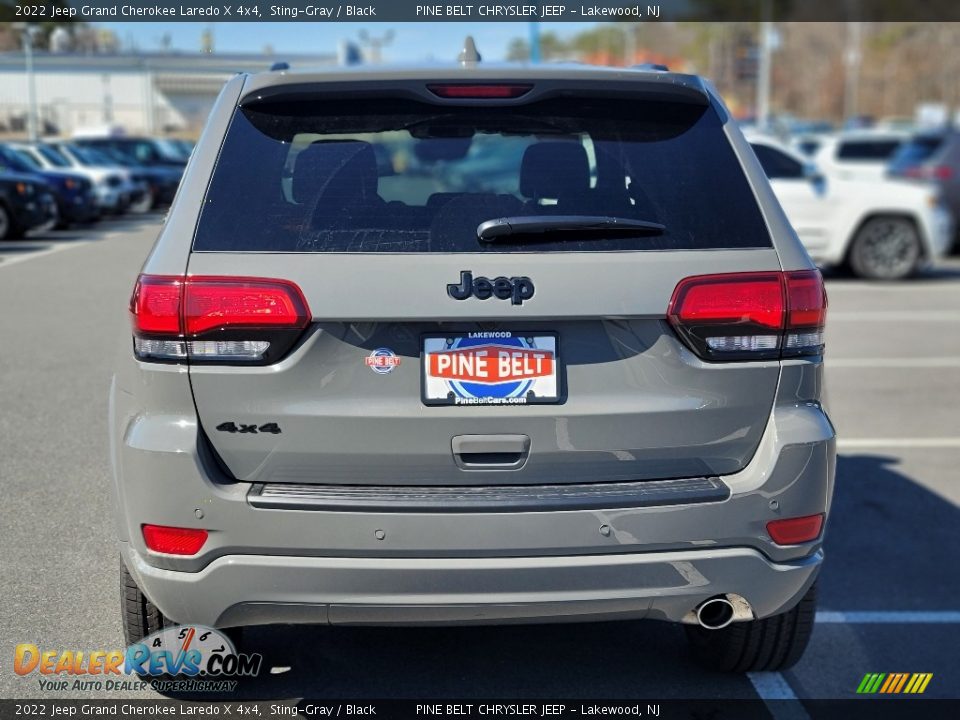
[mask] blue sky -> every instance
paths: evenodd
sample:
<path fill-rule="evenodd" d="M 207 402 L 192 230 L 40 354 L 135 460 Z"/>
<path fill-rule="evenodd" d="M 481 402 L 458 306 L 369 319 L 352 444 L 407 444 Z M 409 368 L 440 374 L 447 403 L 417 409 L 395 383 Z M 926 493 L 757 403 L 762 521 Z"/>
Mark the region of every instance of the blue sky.
<path fill-rule="evenodd" d="M 482 55 L 488 60 L 502 60 L 509 42 L 516 37 L 528 38 L 529 24 L 524 22 L 506 23 L 346 23 L 300 22 L 282 23 L 241 22 L 225 23 L 94 23 L 115 31 L 125 48 L 131 40 L 140 50 L 158 50 L 163 35 L 170 34 L 173 48 L 186 51 L 200 51 L 201 34 L 208 26 L 214 30 L 215 49 L 225 52 L 262 52 L 267 44 L 279 53 L 335 52 L 340 39 L 356 40 L 359 30 L 364 29 L 373 37 L 381 36 L 391 27 L 395 34 L 392 44 L 384 50 L 384 60 L 391 62 L 411 62 L 431 59 L 440 60 L 454 59 L 462 46 L 463 37 L 472 34 Z M 551 23 L 546 29 L 563 37 L 568 37 L 594 25 L 590 23 Z"/>

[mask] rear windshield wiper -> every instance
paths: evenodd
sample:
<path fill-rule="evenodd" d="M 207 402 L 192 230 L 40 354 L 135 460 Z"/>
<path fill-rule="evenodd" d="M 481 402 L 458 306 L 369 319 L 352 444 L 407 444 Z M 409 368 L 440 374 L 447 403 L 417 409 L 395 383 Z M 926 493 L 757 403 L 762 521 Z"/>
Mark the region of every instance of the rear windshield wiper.
<path fill-rule="evenodd" d="M 480 240 L 493 243 L 517 236 L 530 235 L 549 235 L 580 231 L 589 233 L 598 232 L 605 234 L 611 233 L 626 234 L 661 234 L 667 230 L 665 225 L 647 221 L 609 216 L 563 215 L 553 216 L 515 216 L 488 220 L 477 226 L 477 235 Z"/>

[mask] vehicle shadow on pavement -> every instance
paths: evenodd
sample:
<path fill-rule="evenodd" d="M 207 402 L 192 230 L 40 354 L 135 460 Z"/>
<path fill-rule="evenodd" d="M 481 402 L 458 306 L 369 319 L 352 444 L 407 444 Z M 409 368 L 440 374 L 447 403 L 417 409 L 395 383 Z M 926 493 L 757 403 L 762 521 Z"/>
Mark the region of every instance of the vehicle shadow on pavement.
<path fill-rule="evenodd" d="M 221 699 L 305 698 L 328 697 L 356 699 L 412 698 L 587 698 L 754 697 L 747 679 L 708 673 L 695 666 L 687 654 L 682 629 L 660 622 L 614 623 L 523 626 L 401 628 L 290 627 L 279 626 L 246 630 L 243 651 L 263 653 L 264 665 L 259 677 L 241 680 L 235 693 Z M 281 674 L 271 674 L 270 668 L 290 668 Z M 695 684 L 688 683 L 691 676 L 699 678 Z"/>
<path fill-rule="evenodd" d="M 822 610 L 854 611 L 861 610 L 956 610 L 960 595 L 960 574 L 956 570 L 956 553 L 960 543 L 960 509 L 946 499 L 932 492 L 897 470 L 898 457 L 871 455 L 839 455 L 834 502 L 826 531 L 825 548 L 826 561 L 820 579 L 819 605 Z"/>

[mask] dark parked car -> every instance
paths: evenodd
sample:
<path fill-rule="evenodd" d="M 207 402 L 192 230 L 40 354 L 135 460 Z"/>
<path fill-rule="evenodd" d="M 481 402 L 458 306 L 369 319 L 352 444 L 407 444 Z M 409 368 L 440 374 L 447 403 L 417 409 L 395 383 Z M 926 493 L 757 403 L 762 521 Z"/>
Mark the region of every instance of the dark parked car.
<path fill-rule="evenodd" d="M 146 189 L 147 197 L 139 205 L 139 210 L 146 211 L 154 207 L 169 205 L 175 196 L 183 172 L 182 167 L 168 165 L 152 166 L 142 163 L 133 157 L 114 147 L 105 146 L 85 145 L 82 141 L 76 144 L 81 150 L 88 153 L 92 152 L 97 153 L 129 171 L 133 180 Z"/>
<path fill-rule="evenodd" d="M 50 187 L 35 176 L 13 173 L 0 173 L 0 240 L 16 239 L 21 237 L 28 231 L 41 226 L 50 221 L 55 211 L 55 201 Z"/>
<path fill-rule="evenodd" d="M 960 220 L 960 132 L 950 129 L 919 133 L 901 146 L 890 162 L 889 172 L 892 176 L 930 181 L 939 186 L 942 198 L 956 220 Z M 960 230 L 954 237 L 953 253 L 960 252 Z"/>
<path fill-rule="evenodd" d="M 100 218 L 101 212 L 94 193 L 91 181 L 80 174 L 67 171 L 44 170 L 38 163 L 31 162 L 30 156 L 21 155 L 8 146 L 0 145 L 0 173 L 12 172 L 30 176 L 48 184 L 52 190 L 56 209 L 56 226 L 61 229 L 72 223 L 81 223 L 94 221 Z"/>
<path fill-rule="evenodd" d="M 152 167 L 165 166 L 182 169 L 186 166 L 186 159 L 179 145 L 173 141 L 155 138 L 137 137 L 99 137 L 95 138 L 74 138 L 73 143 L 104 149 L 110 148 L 120 152 L 143 165 Z"/>

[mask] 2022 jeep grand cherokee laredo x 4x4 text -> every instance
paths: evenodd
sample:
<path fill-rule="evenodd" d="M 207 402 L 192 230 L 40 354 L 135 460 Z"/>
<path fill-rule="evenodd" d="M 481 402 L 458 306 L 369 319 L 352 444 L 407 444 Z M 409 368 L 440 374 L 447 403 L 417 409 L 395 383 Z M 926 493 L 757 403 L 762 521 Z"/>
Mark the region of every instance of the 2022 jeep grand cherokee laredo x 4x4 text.
<path fill-rule="evenodd" d="M 797 661 L 810 635 L 823 527 L 833 491 L 835 433 L 820 403 L 825 299 L 822 280 L 789 226 L 755 157 L 714 91 L 697 77 L 666 72 L 568 67 L 482 67 L 471 63 L 446 69 L 268 73 L 236 77 L 225 86 L 187 168 L 181 189 L 130 299 L 134 338 L 125 337 L 111 399 L 112 454 L 124 570 L 126 631 L 131 641 L 174 621 L 224 627 L 274 623 L 401 624 L 656 619 L 685 623 L 695 655 L 716 667 L 739 670 L 785 667 Z"/>

